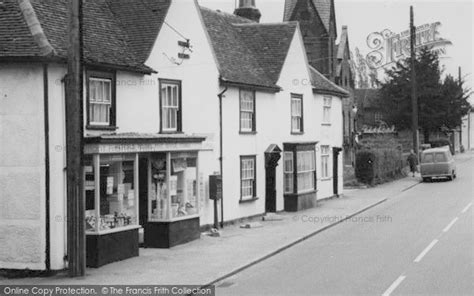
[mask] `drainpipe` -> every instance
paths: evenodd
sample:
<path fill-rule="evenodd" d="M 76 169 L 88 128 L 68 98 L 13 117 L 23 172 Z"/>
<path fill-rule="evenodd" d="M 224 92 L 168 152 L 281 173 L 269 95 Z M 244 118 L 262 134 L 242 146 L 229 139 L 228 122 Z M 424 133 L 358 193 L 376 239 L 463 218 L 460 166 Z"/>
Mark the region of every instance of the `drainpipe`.
<path fill-rule="evenodd" d="M 220 93 L 218 94 L 219 102 L 219 121 L 220 147 L 219 163 L 220 165 L 220 172 L 222 183 L 223 184 L 224 179 L 223 176 L 223 120 L 222 101 L 223 95 L 227 92 L 228 88 L 227 85 L 224 90 Z M 223 228 L 224 226 L 224 214 L 223 205 L 224 207 L 223 200 L 223 195 L 222 193 L 221 202 L 221 218 L 220 227 Z M 215 207 L 217 207 L 217 199 L 215 202 Z M 222 185 L 222 190 L 223 190 L 223 186 Z"/>
<path fill-rule="evenodd" d="M 45 154 L 45 219 L 46 223 L 45 228 L 45 236 L 46 242 L 45 253 L 45 263 L 46 271 L 50 272 L 51 266 L 50 247 L 50 169 L 49 130 L 49 92 L 48 85 L 49 81 L 48 74 L 48 64 L 44 63 L 43 66 L 43 88 L 44 110 L 44 114 Z"/>

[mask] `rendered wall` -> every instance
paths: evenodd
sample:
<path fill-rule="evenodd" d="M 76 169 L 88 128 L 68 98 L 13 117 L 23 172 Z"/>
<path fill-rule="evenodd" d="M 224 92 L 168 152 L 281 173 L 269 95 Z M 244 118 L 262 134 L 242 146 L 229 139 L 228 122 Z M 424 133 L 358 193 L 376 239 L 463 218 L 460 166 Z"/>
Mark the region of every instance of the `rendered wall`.
<path fill-rule="evenodd" d="M 45 266 L 45 162 L 43 84 L 42 66 L 12 64 L 1 66 L 0 71 L 0 247 L 0 268 L 11 269 L 22 269 L 43 270 Z"/>
<path fill-rule="evenodd" d="M 65 91 L 63 79 L 66 73 L 66 69 L 65 65 L 57 65 L 51 64 L 48 68 L 49 109 L 49 146 L 50 168 L 50 259 L 52 270 L 59 270 L 67 268 L 64 258 L 67 252 L 66 231 L 66 208 L 67 196 L 66 192 L 67 188 L 66 175 L 66 169 L 65 110 Z"/>

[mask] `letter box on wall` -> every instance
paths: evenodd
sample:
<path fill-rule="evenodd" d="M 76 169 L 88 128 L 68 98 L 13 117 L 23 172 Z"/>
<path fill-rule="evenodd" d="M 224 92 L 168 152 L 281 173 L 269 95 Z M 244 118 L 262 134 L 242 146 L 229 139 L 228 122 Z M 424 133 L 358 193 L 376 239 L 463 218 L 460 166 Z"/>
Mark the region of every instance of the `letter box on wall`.
<path fill-rule="evenodd" d="M 220 200 L 222 197 L 222 179 L 221 175 L 210 175 L 209 178 L 209 198 L 212 200 Z"/>

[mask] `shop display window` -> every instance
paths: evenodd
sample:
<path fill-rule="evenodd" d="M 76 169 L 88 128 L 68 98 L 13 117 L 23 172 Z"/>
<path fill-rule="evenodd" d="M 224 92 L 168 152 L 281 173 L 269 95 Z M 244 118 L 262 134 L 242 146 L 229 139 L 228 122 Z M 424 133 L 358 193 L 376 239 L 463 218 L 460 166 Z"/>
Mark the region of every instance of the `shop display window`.
<path fill-rule="evenodd" d="M 189 218 L 199 214 L 198 194 L 199 190 L 198 186 L 198 172 L 197 153 L 164 153 L 152 155 L 149 160 L 149 221 L 166 221 Z"/>
<path fill-rule="evenodd" d="M 138 225 L 137 220 L 138 207 L 137 176 L 138 176 L 136 155 L 95 155 L 92 157 L 86 157 L 85 162 L 85 184 L 86 210 L 86 231 L 91 232 L 98 232 L 118 229 L 130 226 L 134 226 Z"/>

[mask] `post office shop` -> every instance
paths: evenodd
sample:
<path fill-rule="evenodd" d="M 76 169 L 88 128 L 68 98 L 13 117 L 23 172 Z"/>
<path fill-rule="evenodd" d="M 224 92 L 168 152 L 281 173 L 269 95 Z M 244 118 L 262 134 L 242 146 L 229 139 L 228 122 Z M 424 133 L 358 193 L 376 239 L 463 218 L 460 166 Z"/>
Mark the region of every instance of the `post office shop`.
<path fill-rule="evenodd" d="M 86 260 L 89 267 L 98 267 L 110 263 L 139 255 L 139 237 L 142 227 L 144 247 L 166 248 L 185 243 L 200 237 L 199 219 L 200 199 L 203 198 L 204 178 L 199 169 L 199 152 L 202 148 L 203 137 L 180 135 L 119 134 L 85 138 L 84 158 L 86 213 Z"/>

